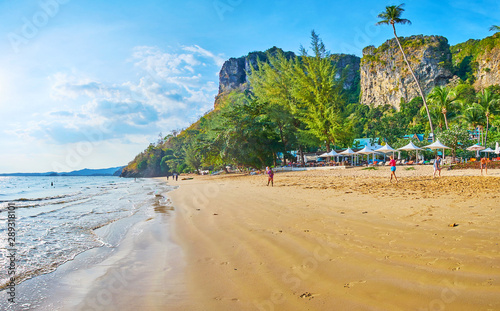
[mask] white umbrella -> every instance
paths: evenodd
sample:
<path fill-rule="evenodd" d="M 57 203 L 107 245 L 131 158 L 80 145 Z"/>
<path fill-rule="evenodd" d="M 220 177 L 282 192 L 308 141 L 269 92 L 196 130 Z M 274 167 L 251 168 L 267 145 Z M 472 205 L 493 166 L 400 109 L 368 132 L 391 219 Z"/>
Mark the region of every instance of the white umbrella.
<path fill-rule="evenodd" d="M 410 141 L 406 146 L 396 149 L 399 150 L 410 151 L 415 150 L 416 152 L 416 159 L 418 155 L 418 150 L 423 150 L 423 149 L 413 144 L 414 143 Z"/>
<path fill-rule="evenodd" d="M 486 148 L 478 144 L 474 144 L 476 145 L 473 145 L 467 148 L 468 151 L 476 151 L 476 156 L 479 157 L 479 151 L 484 149 Z"/>
<path fill-rule="evenodd" d="M 500 153 L 500 147 L 498 142 L 496 142 L 495 154 L 496 153 L 498 156 Z"/>
<path fill-rule="evenodd" d="M 363 154 L 368 156 L 368 155 L 376 153 L 375 152 L 375 151 L 371 149 L 368 145 L 364 145 L 366 146 L 362 149 L 356 152 L 358 154 Z"/>
<path fill-rule="evenodd" d="M 384 161 L 386 160 L 385 156 L 387 155 L 385 154 L 392 152 L 394 158 L 394 153 L 396 150 L 392 148 L 389 144 L 387 144 L 375 150 L 375 152 L 384 153 Z"/>
<path fill-rule="evenodd" d="M 353 155 L 357 153 L 355 152 L 349 147 L 347 149 L 342 152 L 339 153 L 342 155 L 351 155 L 351 159 Z"/>
<path fill-rule="evenodd" d="M 435 142 L 429 145 L 423 147 L 423 148 L 434 149 L 443 149 L 443 159 L 444 157 L 444 149 L 451 149 L 451 148 L 444 145 L 437 139 Z"/>
<path fill-rule="evenodd" d="M 490 148 L 487 148 L 482 150 L 479 152 L 483 152 L 492 153 L 496 151 Z"/>
<path fill-rule="evenodd" d="M 338 156 L 339 154 L 337 153 L 332 149 L 330 152 L 321 154 L 319 157 L 327 157 Z"/>
<path fill-rule="evenodd" d="M 347 149 L 342 152 L 339 153 L 342 155 L 353 155 L 357 153 L 355 152 L 354 152 L 349 146 Z"/>
<path fill-rule="evenodd" d="M 394 153 L 395 151 L 395 149 L 394 149 L 388 144 L 385 145 L 375 150 L 375 152 L 386 153 L 390 153 L 390 152 Z"/>
<path fill-rule="evenodd" d="M 376 152 L 374 151 L 370 148 L 371 147 L 366 146 L 364 148 L 356 152 L 358 154 L 372 154 Z"/>
<path fill-rule="evenodd" d="M 414 143 L 410 141 L 410 143 L 403 147 L 396 149 L 399 150 L 403 150 L 407 151 L 416 150 L 423 150 L 423 149 L 413 144 Z"/>
<path fill-rule="evenodd" d="M 476 145 L 473 145 L 467 148 L 468 151 L 477 151 L 485 149 L 486 148 L 478 144 L 474 144 Z"/>

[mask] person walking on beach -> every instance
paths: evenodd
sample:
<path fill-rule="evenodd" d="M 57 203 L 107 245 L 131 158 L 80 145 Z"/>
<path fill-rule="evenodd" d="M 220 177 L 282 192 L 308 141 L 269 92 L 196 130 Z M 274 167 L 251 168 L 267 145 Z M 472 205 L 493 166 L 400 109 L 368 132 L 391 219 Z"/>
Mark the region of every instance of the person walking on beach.
<path fill-rule="evenodd" d="M 177 182 L 179 174 L 177 173 L 175 173 L 175 179 Z"/>
<path fill-rule="evenodd" d="M 433 177 L 436 177 L 436 172 L 440 171 L 439 172 L 439 177 L 441 177 L 441 159 L 439 155 L 438 155 L 435 161 L 434 162 L 433 166 L 434 170 Z"/>
<path fill-rule="evenodd" d="M 268 167 L 266 167 L 266 173 L 268 176 L 268 181 L 267 185 L 268 187 L 270 182 L 272 187 L 273 187 L 273 179 L 274 173 L 272 169 Z"/>
<path fill-rule="evenodd" d="M 391 173 L 390 182 L 392 183 L 393 176 L 395 179 L 397 184 L 398 182 L 398 180 L 395 173 L 396 171 L 396 160 L 392 157 L 394 156 L 390 156 L 390 162 L 389 162 Z"/>
<path fill-rule="evenodd" d="M 487 165 L 488 159 L 486 157 L 482 157 L 484 158 L 481 158 L 480 163 L 481 174 L 483 177 L 483 168 L 485 171 L 485 175 L 487 175 Z"/>

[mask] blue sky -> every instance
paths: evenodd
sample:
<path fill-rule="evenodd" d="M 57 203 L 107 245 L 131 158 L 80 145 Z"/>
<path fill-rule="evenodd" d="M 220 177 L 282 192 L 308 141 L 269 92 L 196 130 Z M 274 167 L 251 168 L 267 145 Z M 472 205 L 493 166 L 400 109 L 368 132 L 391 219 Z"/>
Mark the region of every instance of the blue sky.
<path fill-rule="evenodd" d="M 393 2 L 360 0 L 346 1 L 328 1 L 194 0 L 190 1 L 156 0 L 129 1 L 63 0 L 0 0 L 0 147 L 0 172 L 25 172 L 68 171 L 85 168 L 102 168 L 127 164 L 161 133 L 166 134 L 173 130 L 186 127 L 211 108 L 218 89 L 218 73 L 224 60 L 275 46 L 297 52 L 300 45 L 308 46 L 311 29 L 317 30 L 330 52 L 360 55 L 366 45 L 379 45 L 392 37 L 392 30 L 386 26 L 375 27 L 376 15 Z M 412 25 L 398 27 L 398 35 L 405 36 L 416 34 L 444 35 L 452 45 L 473 38 L 483 38 L 491 34 L 487 29 L 493 24 L 500 24 L 500 2 L 496 0 L 472 1 L 459 0 L 449 1 L 406 1 L 405 17 L 412 21 Z"/>

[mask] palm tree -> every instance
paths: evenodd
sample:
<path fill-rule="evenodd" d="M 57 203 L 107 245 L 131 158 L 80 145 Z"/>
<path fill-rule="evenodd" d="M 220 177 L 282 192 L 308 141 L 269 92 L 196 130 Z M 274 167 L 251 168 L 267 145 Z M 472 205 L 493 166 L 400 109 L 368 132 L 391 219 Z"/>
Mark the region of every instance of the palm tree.
<path fill-rule="evenodd" d="M 457 106 L 457 97 L 453 91 L 446 87 L 440 86 L 439 87 L 435 87 L 432 91 L 428 96 L 429 103 L 433 106 L 437 107 L 443 115 L 446 129 L 449 129 L 448 120 L 448 115 L 452 116 Z"/>
<path fill-rule="evenodd" d="M 477 142 L 480 143 L 481 136 L 485 121 L 485 116 L 482 107 L 477 103 L 463 103 L 463 108 L 461 116 L 465 123 L 470 125 L 477 133 Z"/>
<path fill-rule="evenodd" d="M 396 33 L 395 24 L 412 24 L 408 19 L 402 19 L 401 16 L 404 11 L 403 7 L 404 3 L 397 6 L 394 5 L 390 6 L 386 6 L 386 11 L 379 14 L 378 18 L 382 19 L 375 25 L 381 25 L 383 24 L 388 25 L 392 25 L 394 31 L 394 35 L 402 54 L 405 61 L 417 85 L 418 90 L 423 101 L 427 114 L 432 135 L 433 142 L 435 138 L 433 126 L 426 100 L 420 85 L 409 63 Z"/>
<path fill-rule="evenodd" d="M 496 32 L 500 32 L 500 26 L 494 25 L 492 25 L 489 30 L 492 31 Z"/>
<path fill-rule="evenodd" d="M 493 93 L 488 89 L 484 89 L 482 92 L 477 94 L 478 103 L 482 108 L 483 113 L 486 118 L 486 125 L 485 144 L 487 144 L 487 140 L 489 128 L 489 119 L 492 114 L 496 114 L 500 111 L 499 102 L 499 96 Z"/>

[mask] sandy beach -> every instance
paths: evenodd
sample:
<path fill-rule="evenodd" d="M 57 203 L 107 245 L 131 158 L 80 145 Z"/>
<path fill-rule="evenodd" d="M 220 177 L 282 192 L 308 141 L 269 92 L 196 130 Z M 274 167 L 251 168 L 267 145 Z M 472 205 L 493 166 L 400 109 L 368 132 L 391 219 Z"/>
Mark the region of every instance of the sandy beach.
<path fill-rule="evenodd" d="M 161 180 L 179 189 L 162 194 L 170 199 L 164 204 L 157 204 L 150 216 L 127 220 L 135 223 L 118 246 L 97 263 L 93 263 L 105 249 L 99 248 L 83 253 L 54 272 L 23 283 L 18 291 L 29 296 L 29 290 L 50 298 L 37 304 L 36 310 L 367 310 L 500 310 L 500 260 L 498 203 L 500 196 L 500 171 L 491 170 L 489 176 L 481 177 L 478 170 L 444 171 L 441 178 L 432 178 L 432 167 L 425 166 L 410 170 L 398 167 L 399 184 L 390 184 L 388 167 L 372 171 L 359 168 L 276 173 L 274 187 L 266 186 L 266 176 L 223 175 L 219 176 L 193 176 L 187 180 Z M 96 233 L 105 236 L 112 235 L 118 222 L 99 229 Z"/>
<path fill-rule="evenodd" d="M 390 184 L 388 167 L 373 171 L 355 169 L 276 173 L 274 187 L 266 187 L 266 176 L 245 176 L 195 177 L 191 180 L 179 180 L 180 188 L 170 193 L 176 210 L 174 239 L 184 250 L 188 300 L 166 309 L 173 310 L 500 310 L 500 248 L 499 244 L 500 222 L 497 211 L 500 193 L 499 171 L 490 170 L 490 176 L 481 178 L 479 170 L 443 171 L 441 178 L 432 179 L 432 168 L 425 166 L 409 172 L 399 167 L 400 184 Z"/>

